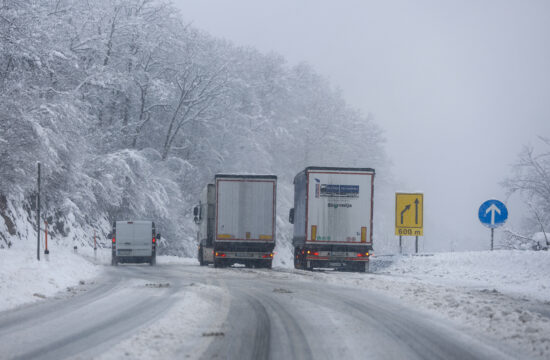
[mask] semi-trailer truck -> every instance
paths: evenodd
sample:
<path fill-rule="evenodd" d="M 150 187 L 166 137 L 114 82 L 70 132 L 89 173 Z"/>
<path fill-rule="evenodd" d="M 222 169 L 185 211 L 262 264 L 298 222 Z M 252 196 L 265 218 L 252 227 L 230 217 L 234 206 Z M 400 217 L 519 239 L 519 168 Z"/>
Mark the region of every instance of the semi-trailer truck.
<path fill-rule="evenodd" d="M 295 176 L 294 183 L 294 205 L 289 214 L 289 220 L 294 226 L 293 242 L 294 250 L 294 266 L 299 269 L 328 268 L 346 269 L 362 272 L 368 271 L 369 263 L 369 258 L 373 248 L 373 199 L 375 170 L 370 168 L 353 168 L 319 167 L 312 166 L 306 168 Z"/>
<path fill-rule="evenodd" d="M 117 221 L 113 223 L 113 229 L 109 236 L 112 240 L 112 265 L 116 266 L 120 263 L 133 263 L 146 262 L 152 265 L 156 265 L 156 251 L 157 243 L 161 235 L 156 233 L 154 221 Z"/>
<path fill-rule="evenodd" d="M 197 238 L 198 242 L 198 258 L 200 265 L 207 265 L 211 263 L 216 267 L 222 267 L 240 263 L 248 267 L 258 267 L 271 268 L 276 238 L 276 201 L 277 177 L 273 175 L 249 175 L 217 174 L 214 178 L 214 183 L 208 184 L 201 195 L 200 203 L 194 209 L 194 219 L 198 226 Z"/>

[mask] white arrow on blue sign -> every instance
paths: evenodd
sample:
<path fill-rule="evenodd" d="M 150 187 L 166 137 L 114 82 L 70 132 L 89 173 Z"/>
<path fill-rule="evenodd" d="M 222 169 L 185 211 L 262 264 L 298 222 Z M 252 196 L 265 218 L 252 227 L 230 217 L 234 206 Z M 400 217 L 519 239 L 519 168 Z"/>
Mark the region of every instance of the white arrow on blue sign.
<path fill-rule="evenodd" d="M 501 201 L 495 200 L 487 200 L 480 206 L 478 214 L 479 219 L 482 224 L 490 228 L 496 228 L 503 225 L 506 221 L 508 217 L 508 211 L 505 205 Z"/>

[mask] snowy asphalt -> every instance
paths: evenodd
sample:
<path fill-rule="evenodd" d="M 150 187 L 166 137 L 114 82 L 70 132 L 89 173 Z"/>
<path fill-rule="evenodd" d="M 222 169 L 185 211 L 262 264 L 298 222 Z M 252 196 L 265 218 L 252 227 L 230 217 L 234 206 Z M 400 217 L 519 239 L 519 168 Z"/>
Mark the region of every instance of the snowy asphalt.
<path fill-rule="evenodd" d="M 0 313 L 0 359 L 62 359 L 67 358 L 88 359 L 108 355 L 116 345 L 131 338 L 140 330 L 146 329 L 164 317 L 170 317 L 173 324 L 180 320 L 170 311 L 199 285 L 222 289 L 218 292 L 203 291 L 198 295 L 209 297 L 209 306 L 206 310 L 189 303 L 188 312 L 201 310 L 202 327 L 196 329 L 201 340 L 182 347 L 171 353 L 159 351 L 157 358 L 244 359 L 499 359 L 513 358 L 501 352 L 501 348 L 452 326 L 382 295 L 368 290 L 316 282 L 311 273 L 299 271 L 273 275 L 273 271 L 238 268 L 218 269 L 178 264 L 152 267 L 132 265 L 109 268 L 93 286 L 83 287 L 76 294 L 72 293 L 39 303 Z M 155 341 L 154 333 L 142 345 Z"/>

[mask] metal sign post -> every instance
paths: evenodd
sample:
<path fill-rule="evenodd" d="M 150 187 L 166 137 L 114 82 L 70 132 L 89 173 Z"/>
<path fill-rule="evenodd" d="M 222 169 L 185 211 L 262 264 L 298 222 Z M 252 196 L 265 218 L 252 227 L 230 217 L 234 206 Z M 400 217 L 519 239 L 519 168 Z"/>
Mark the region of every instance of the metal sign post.
<path fill-rule="evenodd" d="M 478 212 L 478 216 L 481 223 L 485 226 L 491 228 L 491 241 L 490 246 L 491 252 L 494 248 L 494 229 L 503 225 L 506 221 L 508 217 L 508 211 L 505 205 L 500 201 L 492 199 L 484 202 L 480 207 Z"/>

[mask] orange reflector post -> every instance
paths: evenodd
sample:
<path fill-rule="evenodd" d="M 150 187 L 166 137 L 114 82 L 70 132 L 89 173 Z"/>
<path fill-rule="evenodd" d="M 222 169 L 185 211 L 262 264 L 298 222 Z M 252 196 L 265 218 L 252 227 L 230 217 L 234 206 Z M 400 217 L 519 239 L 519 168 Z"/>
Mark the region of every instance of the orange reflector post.
<path fill-rule="evenodd" d="M 316 240 L 316 233 L 317 227 L 316 225 L 312 225 L 311 228 L 311 240 L 314 241 Z"/>
<path fill-rule="evenodd" d="M 361 241 L 362 243 L 366 242 L 366 238 L 367 228 L 365 227 L 361 227 Z"/>

